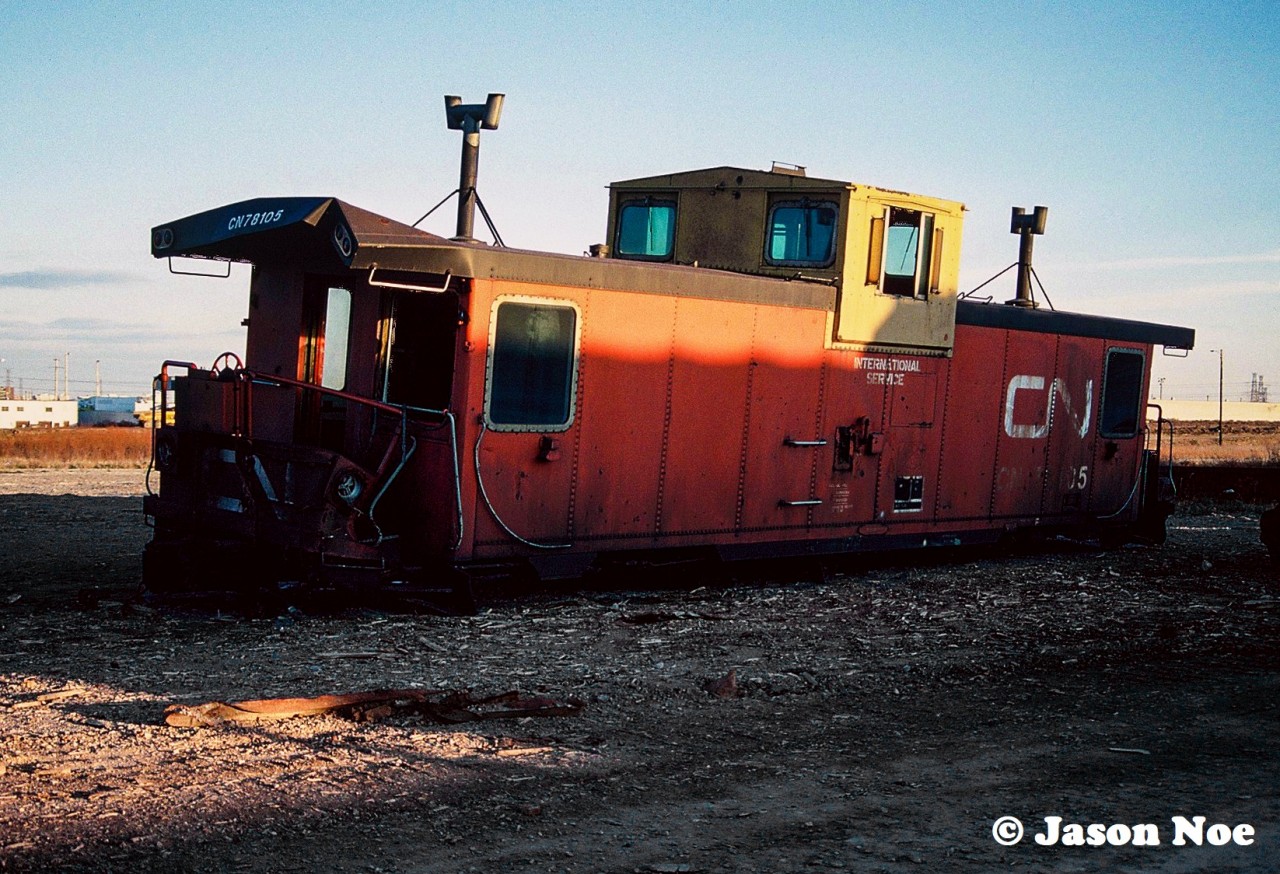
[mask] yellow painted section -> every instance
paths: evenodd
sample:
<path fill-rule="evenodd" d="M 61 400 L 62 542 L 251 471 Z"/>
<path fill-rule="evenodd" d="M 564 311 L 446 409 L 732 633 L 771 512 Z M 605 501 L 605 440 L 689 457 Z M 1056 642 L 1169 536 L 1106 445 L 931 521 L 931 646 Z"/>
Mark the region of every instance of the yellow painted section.
<path fill-rule="evenodd" d="M 949 356 L 953 343 L 964 205 L 956 202 L 862 186 L 851 187 L 848 212 L 844 217 L 846 257 L 832 336 L 832 345 L 886 352 L 904 352 Z M 883 272 L 880 262 L 884 256 L 885 213 L 887 207 L 900 207 L 933 215 L 933 231 L 925 241 L 930 247 L 927 292 L 919 298 L 882 292 Z"/>

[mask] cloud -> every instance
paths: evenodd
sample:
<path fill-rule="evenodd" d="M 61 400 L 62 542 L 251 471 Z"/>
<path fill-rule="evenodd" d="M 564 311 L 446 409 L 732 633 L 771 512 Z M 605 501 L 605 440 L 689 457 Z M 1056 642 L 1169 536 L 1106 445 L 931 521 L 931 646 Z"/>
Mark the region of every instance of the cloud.
<path fill-rule="evenodd" d="M 150 325 L 87 317 L 63 317 L 44 322 L 37 322 L 0 319 L 0 341 L 19 347 L 42 346 L 52 342 L 62 343 L 121 344 L 136 345 L 162 343 L 166 344 L 193 339 L 236 334 L 243 329 L 229 329 L 225 331 L 176 331 L 161 325 Z"/>
<path fill-rule="evenodd" d="M 101 284 L 121 284 L 138 281 L 142 278 L 130 273 L 119 271 L 100 271 L 65 269 L 47 269 L 4 273 L 0 273 L 0 287 L 19 288 L 38 290 L 51 290 Z"/>
<path fill-rule="evenodd" d="M 96 334 L 117 329 L 119 324 L 106 319 L 94 318 L 81 318 L 65 317 L 52 320 L 45 323 L 45 327 L 52 330 L 71 333 Z"/>

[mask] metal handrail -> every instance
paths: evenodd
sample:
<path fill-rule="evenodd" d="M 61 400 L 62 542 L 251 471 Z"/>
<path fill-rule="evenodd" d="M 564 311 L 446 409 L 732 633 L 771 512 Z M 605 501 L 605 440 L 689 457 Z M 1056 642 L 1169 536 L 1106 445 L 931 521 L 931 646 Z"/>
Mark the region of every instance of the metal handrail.
<path fill-rule="evenodd" d="M 184 367 L 188 372 L 199 368 L 196 363 L 173 360 L 165 360 L 162 364 L 159 374 L 153 378 L 151 390 L 151 450 L 147 468 L 144 478 L 144 485 L 148 495 L 154 496 L 155 493 L 151 486 L 151 475 L 155 466 L 155 460 L 157 431 L 168 419 L 168 398 L 169 384 L 172 378 L 168 372 L 170 367 Z M 156 389 L 159 384 L 160 404 L 160 416 L 156 416 Z"/>
<path fill-rule="evenodd" d="M 1157 432 L 1157 439 L 1155 453 L 1157 464 L 1161 464 L 1163 428 L 1167 425 L 1169 434 L 1168 441 L 1168 454 L 1167 465 L 1169 481 L 1176 495 L 1176 484 L 1174 480 L 1174 468 L 1175 464 L 1174 451 L 1174 421 L 1164 419 L 1162 405 L 1148 401 L 1147 408 L 1154 408 L 1157 412 L 1156 428 Z"/>
<path fill-rule="evenodd" d="M 231 435 L 248 441 L 253 439 L 252 408 L 252 387 L 256 385 L 273 386 L 314 392 L 347 401 L 396 416 L 398 420 L 396 430 L 400 446 L 399 459 L 388 477 L 385 473 L 392 456 L 388 455 L 375 473 L 375 482 L 382 481 L 369 512 L 370 522 L 378 502 L 407 464 L 417 445 L 407 434 L 410 413 L 439 417 L 442 421 L 436 428 L 448 425 L 449 442 L 453 471 L 457 531 L 453 549 L 458 549 L 464 540 L 465 516 L 462 500 L 460 455 L 456 416 L 449 410 L 390 403 L 284 376 L 261 374 L 246 368 L 234 371 Z M 149 483 L 155 460 L 156 432 L 168 418 L 168 391 L 173 377 L 168 373 L 171 367 L 183 367 L 189 372 L 199 370 L 199 366 L 192 362 L 166 360 L 153 381 L 152 402 L 152 451 L 146 474 L 146 487 L 149 494 L 154 494 Z M 156 388 L 158 384 L 160 395 L 160 416 L 156 415 Z"/>
<path fill-rule="evenodd" d="M 457 533 L 454 544 L 455 550 L 461 546 L 465 529 L 465 516 L 462 501 L 458 436 L 455 417 L 451 411 L 406 405 L 393 404 L 300 380 L 276 375 L 265 375 L 243 368 L 238 375 L 238 384 L 248 387 L 243 396 L 244 437 L 252 440 L 252 385 L 290 387 L 305 391 L 315 391 L 323 395 L 341 399 L 398 417 L 397 433 L 400 441 L 400 459 L 383 484 L 369 510 L 370 522 L 379 500 L 404 468 L 416 447 L 416 442 L 408 439 L 408 417 L 411 412 L 441 417 L 449 427 L 450 449 L 453 465 Z M 378 479 L 383 478 L 385 463 L 375 472 Z M 236 405 L 236 416 L 241 417 L 240 405 Z"/>
<path fill-rule="evenodd" d="M 370 286 L 374 287 L 435 293 L 442 293 L 448 290 L 452 277 L 452 271 L 446 269 L 441 287 L 432 287 L 414 284 L 383 281 L 375 281 L 374 276 L 379 267 L 375 262 L 370 267 L 369 275 L 366 281 Z"/>
<path fill-rule="evenodd" d="M 417 412 L 444 417 L 448 416 L 448 411 L 402 405 L 391 404 L 345 391 L 330 388 L 310 382 L 277 375 L 264 375 L 245 368 L 239 374 L 241 382 L 270 385 L 274 384 L 308 390 L 360 404 L 382 411 L 400 415 L 405 411 Z"/>
<path fill-rule="evenodd" d="M 1162 451 L 1162 442 L 1163 430 L 1166 425 L 1169 432 L 1168 445 L 1168 464 L 1171 471 L 1174 463 L 1174 421 L 1164 419 L 1162 405 L 1154 402 L 1148 402 L 1146 406 L 1150 409 L 1155 409 L 1157 413 L 1156 426 L 1156 445 L 1155 449 L 1157 461 L 1161 459 Z"/>

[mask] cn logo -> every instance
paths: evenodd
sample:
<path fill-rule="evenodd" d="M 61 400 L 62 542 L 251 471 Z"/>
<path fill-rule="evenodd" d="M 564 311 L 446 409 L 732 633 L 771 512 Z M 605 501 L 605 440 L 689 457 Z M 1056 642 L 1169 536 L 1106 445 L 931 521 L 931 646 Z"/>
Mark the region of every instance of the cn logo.
<path fill-rule="evenodd" d="M 1060 397 L 1075 430 L 1083 439 L 1090 430 L 1093 395 L 1093 379 L 1086 380 L 1083 405 L 1078 408 L 1061 377 L 1055 377 L 1048 386 L 1043 420 L 1031 424 L 1015 422 L 1015 406 L 1018 392 L 1046 392 L 1046 379 L 1041 375 L 1016 375 L 1009 382 L 1005 399 L 1004 431 L 1010 437 L 1024 439 L 1040 439 L 1047 436 L 1053 422 L 1055 402 Z"/>

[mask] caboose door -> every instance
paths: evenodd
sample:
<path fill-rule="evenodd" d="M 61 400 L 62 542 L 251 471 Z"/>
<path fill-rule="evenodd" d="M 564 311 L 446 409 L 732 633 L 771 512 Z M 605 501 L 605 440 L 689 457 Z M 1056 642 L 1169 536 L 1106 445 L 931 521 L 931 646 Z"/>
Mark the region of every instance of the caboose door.
<path fill-rule="evenodd" d="M 302 325 L 299 339 L 298 380 L 336 391 L 345 390 L 347 381 L 347 361 L 352 319 L 353 285 L 349 280 L 312 276 L 304 284 L 302 302 Z M 295 438 L 299 443 L 319 446 L 337 451 L 342 451 L 345 431 L 346 401 L 330 393 L 304 390 L 299 395 L 295 419 Z"/>

